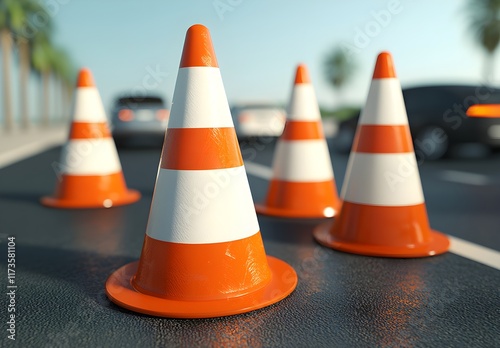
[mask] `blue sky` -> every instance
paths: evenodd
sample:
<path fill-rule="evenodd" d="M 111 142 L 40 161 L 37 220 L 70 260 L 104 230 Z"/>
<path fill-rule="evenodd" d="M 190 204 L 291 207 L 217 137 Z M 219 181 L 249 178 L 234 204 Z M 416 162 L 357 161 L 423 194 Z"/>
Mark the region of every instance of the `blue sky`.
<path fill-rule="evenodd" d="M 397 73 L 403 85 L 446 82 L 481 82 L 484 54 L 474 43 L 466 24 L 465 1 L 449 0 L 331 1 L 237 0 L 143 1 L 51 0 L 56 31 L 55 41 L 67 49 L 77 66 L 87 66 L 92 70 L 107 109 L 116 95 L 144 88 L 157 92 L 171 100 L 186 30 L 191 24 L 202 23 L 210 29 L 229 102 L 263 100 L 286 103 L 290 92 L 295 66 L 301 62 L 307 63 L 320 103 L 326 107 L 363 103 L 366 96 L 376 55 L 383 50 L 389 50 L 394 56 Z M 322 73 L 325 56 L 336 44 L 355 49 L 352 56 L 358 66 L 352 80 L 339 95 L 326 82 Z M 152 71 L 158 71 L 155 80 L 150 77 Z"/>

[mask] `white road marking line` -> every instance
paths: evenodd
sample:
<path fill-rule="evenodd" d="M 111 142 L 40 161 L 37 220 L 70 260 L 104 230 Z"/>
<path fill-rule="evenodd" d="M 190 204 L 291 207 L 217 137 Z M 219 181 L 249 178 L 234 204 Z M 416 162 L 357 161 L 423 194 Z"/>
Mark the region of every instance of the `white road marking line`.
<path fill-rule="evenodd" d="M 491 180 L 487 176 L 480 174 L 464 172 L 460 171 L 449 170 L 445 170 L 440 173 L 440 177 L 444 180 L 457 183 L 473 185 L 479 186 L 483 186 L 489 184 Z"/>
<path fill-rule="evenodd" d="M 500 270 L 500 252 L 459 238 L 448 235 L 451 243 L 450 252 L 468 259 L 491 267 Z M 272 178 L 272 169 L 266 166 L 247 161 L 246 160 L 245 165 L 247 173 L 263 179 L 268 179 Z M 474 174 L 471 175 L 482 177 L 487 179 L 484 175 Z M 470 173 L 454 172 L 460 174 L 470 174 Z M 453 172 L 455 171 L 445 171 L 448 172 Z"/>
<path fill-rule="evenodd" d="M 59 145 L 64 142 L 64 141 L 67 136 L 65 133 L 63 137 L 54 137 L 50 139 L 45 139 L 38 141 L 31 142 L 22 146 L 16 148 L 4 153 L 0 153 L 0 168 L 2 168 L 19 161 L 42 152 L 54 146 Z"/>
<path fill-rule="evenodd" d="M 458 255 L 486 265 L 496 269 L 500 271 L 500 252 L 483 246 L 478 245 L 456 237 L 448 236 L 451 242 L 450 251 Z"/>
<path fill-rule="evenodd" d="M 259 164 L 247 161 L 244 164 L 247 173 L 263 179 L 270 180 L 273 176 L 273 172 L 272 168 Z"/>

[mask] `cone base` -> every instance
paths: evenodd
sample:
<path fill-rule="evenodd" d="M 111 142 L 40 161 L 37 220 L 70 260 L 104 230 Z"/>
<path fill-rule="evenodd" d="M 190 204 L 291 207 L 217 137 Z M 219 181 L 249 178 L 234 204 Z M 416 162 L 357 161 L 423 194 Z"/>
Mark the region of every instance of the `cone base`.
<path fill-rule="evenodd" d="M 328 222 L 317 226 L 313 233 L 316 241 L 323 245 L 340 251 L 368 256 L 399 258 L 413 258 L 433 256 L 447 252 L 449 248 L 450 242 L 446 235 L 434 230 L 430 230 L 432 241 L 426 244 L 402 246 L 389 246 L 366 244 L 362 244 L 342 241 L 334 236 L 332 236 L 330 232 L 333 222 Z"/>
<path fill-rule="evenodd" d="M 127 190 L 126 192 L 118 197 L 111 198 L 107 198 L 103 200 L 83 201 L 79 200 L 63 199 L 55 197 L 46 196 L 41 198 L 41 203 L 45 206 L 53 208 L 64 208 L 68 209 L 89 208 L 108 208 L 116 206 L 126 205 L 131 204 L 137 202 L 141 198 L 141 194 L 135 190 Z"/>
<path fill-rule="evenodd" d="M 297 182 L 272 179 L 269 184 L 267 196 L 264 202 L 255 205 L 257 212 L 264 215 L 289 218 L 327 218 L 335 216 L 339 212 L 341 203 L 336 193 L 337 191 L 335 183 L 333 179 L 315 182 Z"/>
<path fill-rule="evenodd" d="M 116 271 L 109 277 L 106 283 L 106 292 L 109 299 L 116 304 L 127 309 L 141 313 L 160 317 L 181 318 L 208 318 L 226 316 L 244 313 L 265 307 L 280 301 L 286 297 L 295 289 L 298 280 L 297 275 L 293 268 L 285 262 L 271 256 L 267 256 L 268 263 L 272 273 L 272 279 L 266 286 L 251 293 L 237 297 L 214 300 L 195 300 L 191 301 L 173 300 L 147 295 L 137 291 L 132 285 L 131 281 L 137 270 L 138 262 L 129 263 Z"/>
<path fill-rule="evenodd" d="M 339 211 L 336 207 L 326 207 L 321 211 L 317 210 L 311 211 L 295 209 L 286 209 L 266 206 L 265 204 L 255 204 L 256 212 L 263 215 L 276 217 L 295 218 L 329 218 L 333 217 L 337 215 Z"/>

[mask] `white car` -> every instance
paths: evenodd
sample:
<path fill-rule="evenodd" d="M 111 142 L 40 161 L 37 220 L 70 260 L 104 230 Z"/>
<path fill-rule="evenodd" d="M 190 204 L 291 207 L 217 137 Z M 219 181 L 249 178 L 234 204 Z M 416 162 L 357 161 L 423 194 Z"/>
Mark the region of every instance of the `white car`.
<path fill-rule="evenodd" d="M 234 121 L 235 129 L 239 139 L 253 138 L 258 137 L 278 137 L 282 134 L 286 120 L 286 113 L 284 109 L 275 105 L 269 104 L 250 104 L 246 105 L 232 106 L 231 113 Z"/>

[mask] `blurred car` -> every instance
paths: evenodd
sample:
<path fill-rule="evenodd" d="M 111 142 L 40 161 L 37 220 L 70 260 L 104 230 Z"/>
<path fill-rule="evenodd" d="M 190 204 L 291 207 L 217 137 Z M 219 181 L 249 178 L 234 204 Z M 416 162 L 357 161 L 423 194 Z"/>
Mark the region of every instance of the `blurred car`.
<path fill-rule="evenodd" d="M 116 99 L 111 114 L 112 134 L 117 146 L 132 145 L 153 145 L 162 144 L 169 117 L 169 110 L 165 107 L 165 102 L 161 97 L 155 96 L 123 96 Z"/>
<path fill-rule="evenodd" d="M 236 132 L 239 139 L 242 140 L 250 138 L 267 137 L 278 137 L 282 134 L 286 120 L 286 114 L 284 109 L 275 105 L 269 104 L 249 104 L 245 105 L 232 106 L 231 110 Z"/>
<path fill-rule="evenodd" d="M 424 86 L 402 89 L 404 98 L 416 155 L 420 158 L 435 160 L 446 156 L 455 145 L 467 143 L 480 143 L 494 150 L 500 149 L 500 119 L 490 118 L 468 118 L 465 113 L 469 106 L 477 104 L 491 104 L 500 103 L 500 89 L 479 85 L 475 86 L 439 85 L 435 86 Z M 360 114 L 358 113 L 354 118 L 340 122 L 335 147 L 341 152 L 348 152 L 351 148 Z"/>

